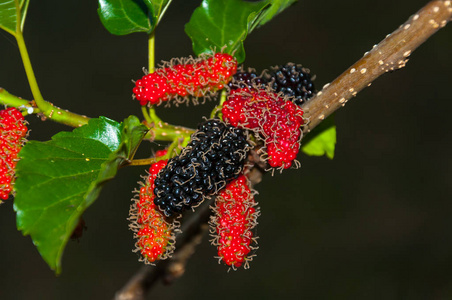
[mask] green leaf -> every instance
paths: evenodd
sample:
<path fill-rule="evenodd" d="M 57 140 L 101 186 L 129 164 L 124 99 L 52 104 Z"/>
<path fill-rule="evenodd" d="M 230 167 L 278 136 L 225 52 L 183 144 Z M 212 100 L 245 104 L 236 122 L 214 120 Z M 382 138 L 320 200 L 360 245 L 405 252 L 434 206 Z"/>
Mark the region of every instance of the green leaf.
<path fill-rule="evenodd" d="M 58 275 L 61 271 L 61 260 L 64 249 L 83 212 L 93 203 L 98 196 L 103 184 L 114 177 L 119 166 L 127 161 L 135 151 L 147 131 L 146 127 L 140 124 L 136 116 L 131 116 L 121 124 L 104 117 L 97 119 L 91 119 L 88 124 L 69 132 L 61 132 L 53 136 L 51 140 L 46 142 L 32 141 L 28 142 L 20 152 L 21 159 L 18 163 L 16 169 L 17 179 L 14 187 L 16 192 L 14 208 L 17 213 L 17 227 L 25 235 L 30 235 L 42 257 Z"/>
<path fill-rule="evenodd" d="M 296 2 L 298 0 L 268 0 L 269 3 L 271 3 L 271 7 L 267 10 L 264 13 L 258 25 L 259 26 L 261 26 L 265 24 L 271 20 L 271 19 Z"/>
<path fill-rule="evenodd" d="M 25 20 L 29 4 L 29 0 L 0 0 L 0 28 L 1 28 L 13 35 L 16 35 L 17 32 L 22 32 L 23 30 Z"/>
<path fill-rule="evenodd" d="M 312 156 L 321 156 L 326 155 L 328 158 L 333 159 L 335 150 L 336 138 L 336 127 L 334 123 L 334 116 L 332 115 L 319 124 L 319 125 L 302 140 L 302 145 L 301 150 L 305 153 Z"/>
<path fill-rule="evenodd" d="M 151 22 L 157 26 L 164 14 L 166 10 L 170 4 L 172 0 L 144 0 L 145 3 L 149 9 L 152 13 L 153 22 Z"/>
<path fill-rule="evenodd" d="M 198 55 L 222 50 L 226 53 L 233 54 L 237 59 L 240 64 L 245 60 L 245 52 L 243 43 L 247 36 L 259 23 L 264 12 L 270 5 L 267 1 L 255 2 L 248 2 L 237 0 L 203 0 L 201 5 L 194 12 L 190 20 L 185 26 L 185 31 L 192 41 L 194 54 Z"/>
<path fill-rule="evenodd" d="M 98 14 L 103 25 L 111 33 L 117 35 L 124 35 L 136 32 L 145 32 L 150 33 L 154 28 L 155 24 L 152 24 L 150 18 L 149 9 L 143 0 L 99 0 Z"/>
<path fill-rule="evenodd" d="M 114 178 L 119 167 L 132 159 L 137 149 L 148 130 L 148 128 L 140 123 L 139 119 L 135 116 L 131 116 L 123 121 L 121 128 L 121 143 L 116 151 L 110 154 L 106 162 L 102 166 L 102 168 L 96 181 L 91 184 L 88 190 L 88 192 L 85 198 L 87 202 L 92 203 L 98 196 L 101 190 L 102 184 Z"/>

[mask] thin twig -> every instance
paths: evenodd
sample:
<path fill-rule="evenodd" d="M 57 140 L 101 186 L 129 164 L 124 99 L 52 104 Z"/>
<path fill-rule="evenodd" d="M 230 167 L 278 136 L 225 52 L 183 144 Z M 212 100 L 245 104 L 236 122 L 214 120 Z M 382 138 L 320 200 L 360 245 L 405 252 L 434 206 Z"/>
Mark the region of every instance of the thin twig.
<path fill-rule="evenodd" d="M 362 58 L 343 73 L 330 84 L 325 86 L 318 94 L 304 105 L 305 114 L 309 119 L 308 126 L 305 126 L 305 133 L 310 131 L 332 113 L 344 105 L 351 98 L 381 75 L 404 67 L 409 57 L 416 48 L 425 41 L 439 29 L 445 26 L 452 17 L 452 4 L 450 0 L 444 1 L 431 1 L 396 30 L 377 45 Z M 181 230 L 184 232 L 177 237 L 177 249 L 173 257 L 154 266 L 143 266 L 115 296 L 115 300 L 143 300 L 153 284 L 163 277 L 164 283 L 170 283 L 182 275 L 187 261 L 206 229 L 206 224 L 209 218 L 210 212 L 208 205 L 203 204 Z M 264 168 L 256 163 L 256 166 L 248 175 L 254 184 L 260 181 L 264 172 Z"/>

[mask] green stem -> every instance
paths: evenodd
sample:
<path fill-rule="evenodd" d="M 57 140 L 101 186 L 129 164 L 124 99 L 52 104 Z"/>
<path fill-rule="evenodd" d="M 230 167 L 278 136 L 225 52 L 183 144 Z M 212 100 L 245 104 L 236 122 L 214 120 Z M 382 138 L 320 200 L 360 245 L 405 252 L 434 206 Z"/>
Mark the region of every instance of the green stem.
<path fill-rule="evenodd" d="M 41 110 L 46 111 L 51 108 L 51 104 L 44 100 L 38 86 L 34 72 L 31 63 L 25 43 L 23 36 L 21 32 L 16 32 L 15 36 L 17 41 L 20 53 L 26 73 L 29 84 L 35 101 L 37 105 Z"/>
<path fill-rule="evenodd" d="M 223 103 L 225 102 L 227 98 L 227 94 L 226 90 L 223 89 L 221 93 L 220 99 L 220 103 L 216 106 L 215 106 L 210 115 L 210 118 L 215 118 L 213 117 L 217 116 L 221 118 L 222 118 L 222 114 L 221 112 Z"/>
<path fill-rule="evenodd" d="M 221 93 L 221 96 L 219 105 L 222 106 L 224 102 L 225 102 L 227 97 L 227 93 L 225 89 L 223 89 Z"/>
<path fill-rule="evenodd" d="M 148 72 L 152 74 L 155 70 L 155 30 L 148 35 Z M 160 118 L 157 115 L 154 106 L 149 107 L 149 114 L 143 110 L 145 109 L 143 108 L 142 107 L 144 118 L 150 123 L 152 122 L 157 123 L 162 122 Z"/>
<path fill-rule="evenodd" d="M 41 111 L 37 108 L 33 107 L 31 103 L 27 100 L 18 97 L 11 94 L 4 89 L 0 87 L 0 104 L 10 107 L 15 107 L 19 109 L 23 109 L 27 111 L 27 114 L 38 113 Z"/>
<path fill-rule="evenodd" d="M 23 115 L 30 114 L 44 114 L 41 109 L 34 106 L 33 101 L 29 101 L 16 96 L 11 94 L 3 88 L 0 88 L 0 104 L 10 107 L 15 107 L 22 111 Z M 89 119 L 88 117 L 84 116 L 77 115 L 61 109 L 53 107 L 54 116 L 46 116 L 54 121 L 74 127 L 78 127 L 83 125 L 87 123 Z"/>
<path fill-rule="evenodd" d="M 188 139 L 189 141 L 191 135 L 195 132 L 193 129 L 178 126 L 174 126 L 164 122 L 152 123 L 150 132 L 146 136 L 145 138 L 151 138 L 155 140 L 164 141 L 174 141 L 180 138 Z"/>
<path fill-rule="evenodd" d="M 45 101 L 40 91 L 31 63 L 22 32 L 22 29 L 25 16 L 21 16 L 21 6 L 19 1 L 15 0 L 16 8 L 16 32 L 6 29 L 5 30 L 13 35 L 16 39 L 26 74 L 34 99 L 34 101 L 28 101 L 10 94 L 4 89 L 0 88 L 0 103 L 5 105 L 22 109 L 26 109 L 26 114 L 40 113 L 45 118 L 51 119 L 57 122 L 71 126 L 78 127 L 88 123 L 89 118 L 85 116 L 81 116 L 56 107 L 51 103 Z M 21 4 L 28 6 L 28 2 Z"/>
<path fill-rule="evenodd" d="M 210 115 L 210 119 L 215 118 L 215 117 L 219 111 L 220 113 L 222 108 L 220 105 L 216 105 L 218 106 L 215 106 L 213 110 L 212 110 Z"/>
<path fill-rule="evenodd" d="M 179 150 L 177 150 L 180 143 L 180 141 L 178 140 L 174 140 L 170 145 L 167 150 L 167 153 L 166 158 L 169 159 L 175 154 L 174 156 L 175 156 L 179 154 L 177 153 L 180 152 L 180 148 Z M 182 141 L 186 139 L 184 138 L 182 138 Z M 175 153 L 172 152 L 175 151 Z"/>
<path fill-rule="evenodd" d="M 127 164 L 130 166 L 136 166 L 149 165 L 153 164 L 157 162 L 162 159 L 160 159 L 155 157 L 151 158 L 143 159 L 134 159 L 129 163 Z"/>
<path fill-rule="evenodd" d="M 25 43 L 22 33 L 19 30 L 15 35 L 28 80 L 36 105 L 46 118 L 50 119 L 57 122 L 70 126 L 75 127 L 79 127 L 88 123 L 89 118 L 85 116 L 78 115 L 62 109 L 55 106 L 52 103 L 45 101 L 39 89 L 37 82 L 31 63 Z"/>
<path fill-rule="evenodd" d="M 157 115 L 154 107 L 152 105 L 149 109 L 149 113 L 150 119 L 153 121 L 151 122 L 157 123 L 161 123 L 162 121 Z"/>
<path fill-rule="evenodd" d="M 155 70 L 155 29 L 153 32 L 149 34 L 148 39 L 148 68 L 149 73 L 153 73 Z"/>
<path fill-rule="evenodd" d="M 149 115 L 148 110 L 146 105 L 144 105 L 140 108 L 142 109 L 142 113 L 146 122 L 148 123 L 152 123 L 152 120 L 150 116 Z"/>

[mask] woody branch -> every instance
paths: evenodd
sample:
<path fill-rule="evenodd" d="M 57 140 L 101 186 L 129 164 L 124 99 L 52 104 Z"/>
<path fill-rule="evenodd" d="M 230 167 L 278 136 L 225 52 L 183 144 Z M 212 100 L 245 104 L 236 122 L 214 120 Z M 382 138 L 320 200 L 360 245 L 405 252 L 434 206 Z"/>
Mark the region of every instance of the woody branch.
<path fill-rule="evenodd" d="M 337 77 L 333 82 L 325 85 L 321 91 L 303 106 L 308 123 L 304 130 L 305 133 L 309 132 L 331 114 L 335 111 L 344 106 L 349 100 L 383 74 L 392 71 L 397 70 L 404 67 L 413 51 L 423 43 L 438 30 L 446 25 L 452 19 L 452 1 L 446 0 L 440 1 L 431 1 L 410 18 L 396 30 L 369 51 L 365 53 L 363 57 Z"/>

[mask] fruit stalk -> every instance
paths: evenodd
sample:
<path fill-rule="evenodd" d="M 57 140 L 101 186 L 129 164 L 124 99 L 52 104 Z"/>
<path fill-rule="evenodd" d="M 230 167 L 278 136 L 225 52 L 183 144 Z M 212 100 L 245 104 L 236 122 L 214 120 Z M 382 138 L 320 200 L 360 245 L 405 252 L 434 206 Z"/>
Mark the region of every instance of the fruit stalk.
<path fill-rule="evenodd" d="M 29 101 L 16 96 L 9 93 L 9 92 L 2 88 L 0 88 L 0 104 L 10 107 L 15 107 L 21 109 L 26 109 L 27 113 L 37 113 L 41 111 L 37 108 L 33 108 L 33 107 Z"/>

